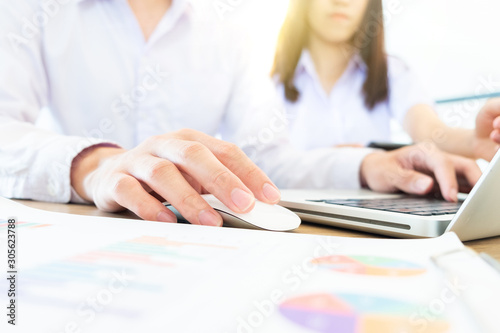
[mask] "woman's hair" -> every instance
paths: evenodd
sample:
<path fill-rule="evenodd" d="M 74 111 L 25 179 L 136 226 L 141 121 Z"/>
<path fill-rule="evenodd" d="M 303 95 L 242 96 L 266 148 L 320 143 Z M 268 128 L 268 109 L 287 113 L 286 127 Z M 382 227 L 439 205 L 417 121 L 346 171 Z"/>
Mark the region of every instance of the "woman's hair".
<path fill-rule="evenodd" d="M 385 101 L 388 97 L 389 90 L 388 83 L 388 71 L 387 58 L 385 52 L 382 0 L 370 0 L 360 27 L 351 40 L 351 44 L 359 53 L 367 68 L 367 74 L 363 89 L 365 104 L 371 111 L 377 103 Z M 286 99 L 295 103 L 299 99 L 300 93 L 294 83 L 295 72 L 303 50 L 307 46 L 309 34 L 311 30 L 307 18 L 311 0 L 291 0 L 289 10 L 280 34 L 272 72 L 272 76 L 276 76 L 283 85 Z"/>

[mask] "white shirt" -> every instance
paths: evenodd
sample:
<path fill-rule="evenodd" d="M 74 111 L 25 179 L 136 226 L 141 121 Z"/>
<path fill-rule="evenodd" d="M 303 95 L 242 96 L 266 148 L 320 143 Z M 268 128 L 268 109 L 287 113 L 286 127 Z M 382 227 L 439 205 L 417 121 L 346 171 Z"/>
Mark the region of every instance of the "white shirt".
<path fill-rule="evenodd" d="M 194 13 L 187 1 L 175 0 L 149 40 L 145 42 L 140 28 L 126 0 L 60 0 L 49 2 L 34 0 L 0 0 L 0 196 L 62 202 L 71 201 L 70 168 L 73 158 L 85 148 L 101 142 L 116 143 L 126 148 L 132 148 L 148 137 L 185 128 L 192 128 L 237 144 L 281 187 L 296 188 L 359 187 L 359 165 L 370 150 L 340 150 L 324 149 L 305 154 L 290 148 L 283 114 L 271 80 L 263 76 L 256 77 L 249 63 L 240 36 L 216 22 Z M 40 126 L 40 110 L 46 108 L 50 125 Z"/>
<path fill-rule="evenodd" d="M 372 141 L 391 142 L 391 119 L 396 119 L 401 125 L 409 109 L 418 104 L 424 104 L 433 105 L 433 101 L 428 95 L 413 72 L 398 59 L 393 57 L 388 57 L 389 96 L 387 100 L 377 104 L 373 110 L 369 110 L 364 103 L 363 85 L 365 80 L 367 67 L 359 55 L 353 56 L 346 69 L 329 94 L 324 91 L 317 74 L 314 63 L 308 51 L 304 50 L 296 70 L 295 83 L 300 93 L 299 99 L 295 104 L 285 99 L 283 84 L 278 86 L 278 91 L 286 107 L 287 116 L 290 120 L 290 139 L 293 145 L 302 149 L 307 150 L 343 144 L 357 144 L 366 145 Z"/>

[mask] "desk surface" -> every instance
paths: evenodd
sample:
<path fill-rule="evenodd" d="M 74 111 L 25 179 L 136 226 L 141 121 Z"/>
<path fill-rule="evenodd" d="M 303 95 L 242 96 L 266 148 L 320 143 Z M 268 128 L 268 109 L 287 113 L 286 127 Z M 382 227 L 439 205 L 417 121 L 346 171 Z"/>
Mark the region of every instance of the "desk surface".
<path fill-rule="evenodd" d="M 100 211 L 94 206 L 67 204 L 57 204 L 38 202 L 23 200 L 14 200 L 17 202 L 33 208 L 65 213 L 82 215 L 111 217 L 118 218 L 138 218 L 133 213 L 127 212 L 116 214 L 107 213 Z M 303 223 L 295 232 L 297 233 L 323 235 L 348 237 L 369 238 L 388 238 L 383 236 L 360 232 L 325 226 L 307 223 Z M 500 237 L 487 239 L 468 242 L 464 244 L 478 252 L 485 252 L 500 262 Z"/>

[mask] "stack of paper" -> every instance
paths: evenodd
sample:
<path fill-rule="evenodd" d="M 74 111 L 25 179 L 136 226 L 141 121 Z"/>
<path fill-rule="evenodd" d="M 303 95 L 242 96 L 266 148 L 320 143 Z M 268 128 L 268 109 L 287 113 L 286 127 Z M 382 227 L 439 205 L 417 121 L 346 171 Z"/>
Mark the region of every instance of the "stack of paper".
<path fill-rule="evenodd" d="M 0 223 L 1 257 L 7 262 L 7 218 L 17 217 L 17 306 L 15 331 L 20 332 L 242 332 L 341 332 L 350 333 L 373 332 L 480 332 L 483 328 L 467 306 L 463 296 L 474 290 L 471 280 L 463 280 L 438 268 L 430 258 L 435 255 L 463 249 L 463 245 L 453 233 L 437 239 L 419 240 L 382 240 L 356 239 L 268 232 L 80 216 L 46 212 L 27 208 L 0 198 Z M 2 304 L 7 304 L 8 281 L 2 278 L 0 285 Z M 9 318 L 2 314 L 1 327 L 13 328 L 6 322 Z"/>

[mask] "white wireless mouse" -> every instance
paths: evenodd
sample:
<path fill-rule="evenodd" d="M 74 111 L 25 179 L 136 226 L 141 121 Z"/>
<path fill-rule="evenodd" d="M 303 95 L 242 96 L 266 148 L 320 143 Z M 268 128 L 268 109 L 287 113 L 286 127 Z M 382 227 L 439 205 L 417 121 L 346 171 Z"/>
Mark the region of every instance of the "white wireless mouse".
<path fill-rule="evenodd" d="M 260 229 L 272 231 L 290 231 L 299 227 L 301 223 L 300 218 L 293 212 L 281 206 L 268 204 L 258 201 L 256 201 L 254 209 L 248 213 L 244 214 L 236 213 L 231 210 L 212 194 L 202 195 L 202 196 L 212 208 L 222 216 L 225 225 L 243 228 L 256 229 Z M 167 202 L 166 207 L 173 211 L 178 216 L 180 216 L 178 211 Z"/>

